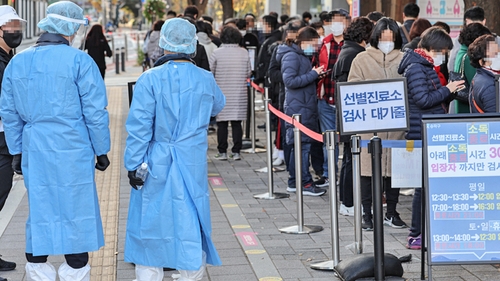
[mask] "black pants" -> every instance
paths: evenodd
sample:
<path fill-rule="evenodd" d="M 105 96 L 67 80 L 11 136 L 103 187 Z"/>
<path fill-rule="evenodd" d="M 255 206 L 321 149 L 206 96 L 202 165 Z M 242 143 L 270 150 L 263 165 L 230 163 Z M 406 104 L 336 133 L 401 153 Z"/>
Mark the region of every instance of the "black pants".
<path fill-rule="evenodd" d="M 340 186 L 339 193 L 340 201 L 347 207 L 353 207 L 353 178 L 352 163 L 352 159 L 351 142 L 343 142 L 343 154 L 342 165 L 340 173 L 340 180 L 339 178 Z"/>
<path fill-rule="evenodd" d="M 228 148 L 228 125 L 229 121 L 224 121 L 220 122 L 217 122 L 217 138 L 218 144 L 217 148 L 220 153 L 226 153 Z M 232 152 L 235 153 L 240 153 L 242 146 L 242 139 L 243 135 L 242 126 L 242 121 L 230 121 L 231 123 L 233 143 Z"/>
<path fill-rule="evenodd" d="M 105 78 L 106 67 L 102 68 L 100 66 L 99 70 L 103 79 Z"/>
<path fill-rule="evenodd" d="M 65 255 L 65 257 L 67 264 L 71 267 L 75 269 L 83 268 L 88 262 L 89 258 L 89 256 L 87 252 L 83 253 L 73 254 L 69 254 Z M 34 257 L 32 253 L 26 253 L 26 257 L 28 262 L 35 263 L 46 263 L 47 261 L 48 255 L 39 256 L 35 256 Z"/>
<path fill-rule="evenodd" d="M 0 212 L 5 204 L 7 198 L 12 187 L 13 179 L 13 175 L 14 173 L 12 169 L 12 162 L 13 156 L 0 154 Z"/>
<path fill-rule="evenodd" d="M 387 216 L 393 216 L 397 214 L 396 210 L 396 206 L 398 202 L 399 198 L 399 194 L 400 188 L 391 188 L 391 177 L 383 177 L 382 184 L 386 195 L 387 209 Z M 364 214 L 371 214 L 372 194 L 371 177 L 367 177 L 361 176 L 361 191 L 363 210 Z"/>
<path fill-rule="evenodd" d="M 311 160 L 311 164 L 317 176 L 322 176 L 324 171 L 323 170 L 324 157 L 323 150 L 323 144 L 319 142 L 314 141 L 311 145 L 310 156 Z"/>

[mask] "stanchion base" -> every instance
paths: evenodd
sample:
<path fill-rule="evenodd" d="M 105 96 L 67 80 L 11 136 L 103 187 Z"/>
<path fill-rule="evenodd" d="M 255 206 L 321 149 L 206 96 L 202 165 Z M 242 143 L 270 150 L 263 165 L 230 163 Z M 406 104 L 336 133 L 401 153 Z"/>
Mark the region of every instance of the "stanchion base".
<path fill-rule="evenodd" d="M 250 148 L 248 149 L 244 149 L 240 151 L 243 153 L 247 153 L 251 154 L 260 153 L 266 152 L 266 149 L 265 148 L 261 148 L 257 147 L 254 149 Z"/>
<path fill-rule="evenodd" d="M 268 168 L 267 167 L 263 167 L 263 168 L 256 169 L 254 170 L 255 172 L 266 173 L 268 172 Z M 281 167 L 274 167 L 272 168 L 273 172 L 280 172 L 285 171 L 285 168 Z"/>
<path fill-rule="evenodd" d="M 287 227 L 279 229 L 279 231 L 283 233 L 294 234 L 305 234 L 319 232 L 323 230 L 323 227 L 321 226 L 305 225 L 302 227 L 302 231 L 299 231 L 299 227 L 298 225 L 294 225 L 294 226 Z"/>
<path fill-rule="evenodd" d="M 326 261 L 313 264 L 310 265 L 310 268 L 317 270 L 333 271 L 334 269 L 334 264 L 333 260 L 330 260 Z"/>
<path fill-rule="evenodd" d="M 385 276 L 384 280 L 387 281 L 402 281 L 406 280 L 405 278 L 394 276 Z M 373 277 L 367 277 L 369 278 L 364 278 L 356 279 L 356 281 L 375 281 L 377 280 Z"/>
<path fill-rule="evenodd" d="M 273 193 L 271 194 L 268 192 L 265 193 L 252 196 L 256 199 L 265 199 L 269 200 L 278 199 L 289 198 L 290 195 L 285 193 Z"/>

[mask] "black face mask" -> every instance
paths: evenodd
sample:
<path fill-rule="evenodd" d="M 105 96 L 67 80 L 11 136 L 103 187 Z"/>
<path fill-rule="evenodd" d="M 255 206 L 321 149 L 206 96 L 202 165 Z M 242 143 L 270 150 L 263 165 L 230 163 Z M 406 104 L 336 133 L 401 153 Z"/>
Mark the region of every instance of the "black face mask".
<path fill-rule="evenodd" d="M 10 33 L 4 31 L 3 36 L 4 37 L 2 37 L 7 45 L 8 46 L 13 49 L 18 47 L 21 43 L 22 42 L 23 34 L 22 32 L 18 32 Z"/>

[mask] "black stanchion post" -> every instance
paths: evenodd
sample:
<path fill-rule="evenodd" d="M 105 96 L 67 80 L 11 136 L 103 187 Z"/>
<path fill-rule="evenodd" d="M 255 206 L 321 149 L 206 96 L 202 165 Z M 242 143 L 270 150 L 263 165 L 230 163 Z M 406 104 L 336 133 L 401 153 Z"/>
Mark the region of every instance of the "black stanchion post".
<path fill-rule="evenodd" d="M 351 138 L 352 165 L 353 177 L 353 184 L 354 214 L 355 245 L 355 253 L 359 254 L 363 253 L 362 228 L 362 217 L 361 182 L 360 184 L 361 176 L 361 165 L 360 161 L 361 145 L 361 137 L 358 135 L 353 135 Z"/>
<path fill-rule="evenodd" d="M 125 47 L 122 47 L 121 50 L 121 68 L 122 72 L 125 72 Z"/>
<path fill-rule="evenodd" d="M 120 63 L 119 65 L 120 58 L 119 49 L 116 49 L 115 52 L 115 73 L 118 74 L 120 73 Z"/>
<path fill-rule="evenodd" d="M 422 169 L 422 176 L 421 199 L 421 280 L 426 280 L 425 275 L 425 263 L 426 241 L 426 212 L 427 214 L 426 205 L 426 199 L 425 185 L 424 172 Z M 432 280 L 432 273 L 430 263 L 430 256 L 428 256 L 428 265 L 429 263 L 428 272 L 429 280 Z M 425 157 L 424 154 L 423 157 Z"/>
<path fill-rule="evenodd" d="M 248 140 L 250 140 L 250 136 L 251 116 L 250 110 L 251 96 L 251 84 L 249 81 L 247 89 L 247 120 L 245 123 L 245 138 Z"/>
<path fill-rule="evenodd" d="M 375 265 L 374 269 L 376 281 L 380 281 L 385 280 L 384 251 L 383 214 L 382 192 L 383 190 L 382 183 L 382 175 L 381 164 L 382 146 L 381 139 L 376 136 L 371 138 L 369 145 L 368 151 L 371 155 L 372 165 L 372 190 L 374 227 L 374 251 Z"/>

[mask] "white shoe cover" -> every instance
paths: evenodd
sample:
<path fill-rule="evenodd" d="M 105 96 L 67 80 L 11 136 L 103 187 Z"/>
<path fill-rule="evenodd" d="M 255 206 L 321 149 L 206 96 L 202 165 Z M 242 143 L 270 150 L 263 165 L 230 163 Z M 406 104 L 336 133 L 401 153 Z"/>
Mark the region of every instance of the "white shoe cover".
<path fill-rule="evenodd" d="M 60 280 L 61 281 L 90 281 L 90 271 L 91 269 L 89 264 L 87 263 L 84 267 L 76 269 L 71 267 L 65 262 L 59 267 L 58 272 Z"/>
<path fill-rule="evenodd" d="M 205 271 L 206 265 L 206 254 L 203 250 L 202 255 L 202 265 L 199 269 L 194 271 L 184 270 L 178 270 L 180 274 L 172 274 L 172 278 L 176 281 L 197 281 L 202 280 Z"/>
<path fill-rule="evenodd" d="M 163 268 L 161 267 L 154 267 L 138 265 L 136 263 L 135 267 L 136 279 L 133 281 L 162 281 L 164 276 Z"/>
<path fill-rule="evenodd" d="M 55 281 L 57 273 L 54 267 L 50 262 L 42 263 L 35 263 L 27 262 L 25 267 L 26 271 L 26 273 L 27 281 Z"/>

